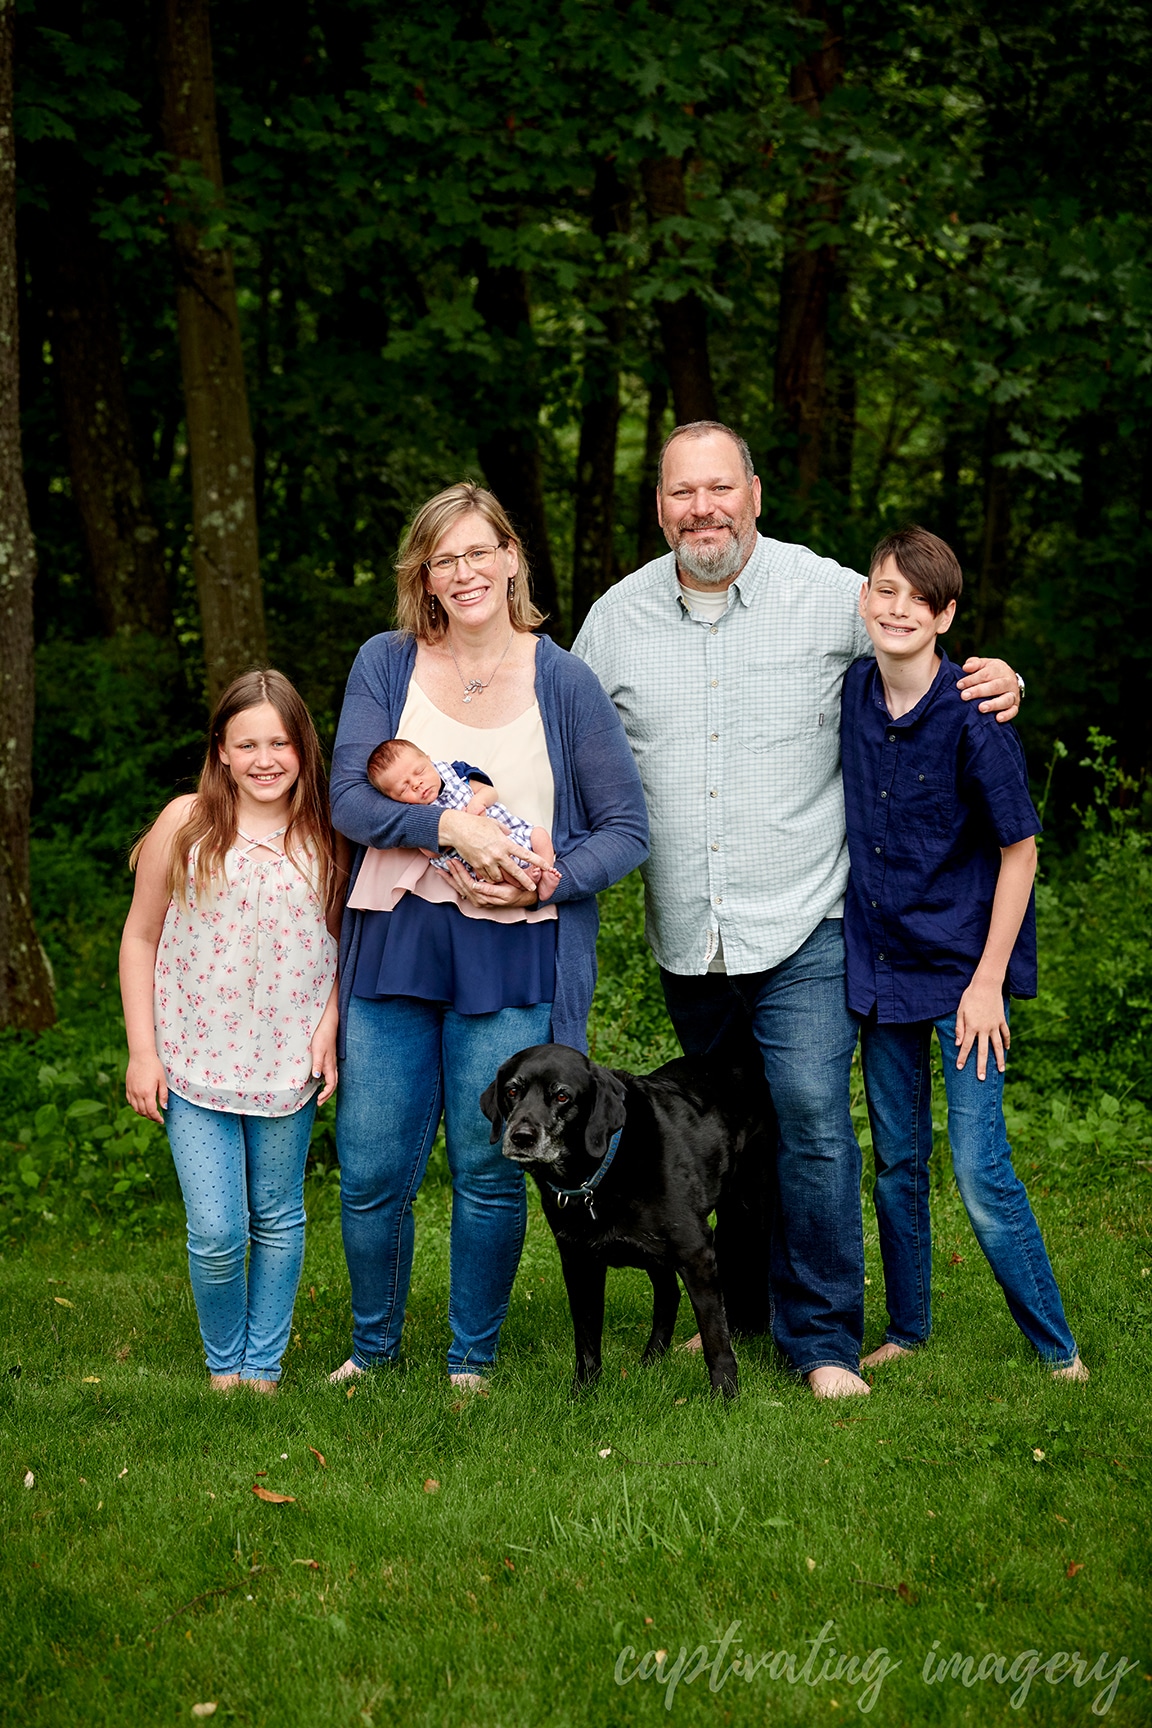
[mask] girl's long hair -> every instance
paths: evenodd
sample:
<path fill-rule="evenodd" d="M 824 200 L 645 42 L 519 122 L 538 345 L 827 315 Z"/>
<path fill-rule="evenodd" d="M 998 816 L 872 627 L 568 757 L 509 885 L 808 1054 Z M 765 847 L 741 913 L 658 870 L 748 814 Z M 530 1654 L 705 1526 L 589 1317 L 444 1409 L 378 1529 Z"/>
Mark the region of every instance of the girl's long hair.
<path fill-rule="evenodd" d="M 193 883 L 196 900 L 208 895 L 214 877 L 224 876 L 226 853 L 236 840 L 238 791 L 234 780 L 219 753 L 231 721 L 241 712 L 269 703 L 275 710 L 300 762 L 299 775 L 291 791 L 289 820 L 283 839 L 284 850 L 314 885 L 326 910 L 332 906 L 337 889 L 337 871 L 326 781 L 319 742 L 309 710 L 291 682 L 277 669 L 250 670 L 234 679 L 219 699 L 209 725 L 207 751 L 189 816 L 174 836 L 168 864 L 168 893 L 182 905 L 187 905 L 188 860 L 193 847 L 197 847 Z M 134 869 L 146 834 L 136 842 L 128 859 Z M 302 850 L 310 841 L 315 860 L 315 875 Z"/>

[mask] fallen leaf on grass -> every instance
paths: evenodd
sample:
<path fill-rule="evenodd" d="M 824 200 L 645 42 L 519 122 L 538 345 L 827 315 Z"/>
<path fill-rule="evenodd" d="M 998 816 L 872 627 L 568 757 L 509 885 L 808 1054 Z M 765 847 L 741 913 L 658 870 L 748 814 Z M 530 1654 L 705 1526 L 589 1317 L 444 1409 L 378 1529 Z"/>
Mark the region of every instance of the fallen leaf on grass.
<path fill-rule="evenodd" d="M 898 1586 L 896 1593 L 901 1600 L 907 1603 L 911 1603 L 915 1600 L 907 1583 L 902 1581 Z"/>
<path fill-rule="evenodd" d="M 1069 1563 L 1066 1572 L 1066 1577 L 1070 1579 L 1074 1577 L 1078 1572 L 1084 1568 L 1084 1563 Z"/>
<path fill-rule="evenodd" d="M 1042 1462 L 1045 1458 L 1045 1452 L 1040 1448 L 1033 1448 L 1032 1455 L 1035 1462 Z"/>
<path fill-rule="evenodd" d="M 115 1360 L 122 1363 L 128 1359 L 131 1353 L 130 1346 L 126 1345 L 115 1352 Z"/>
<path fill-rule="evenodd" d="M 321 1452 L 312 1446 L 308 1446 L 308 1450 L 314 1457 L 321 1468 L 326 1468 L 326 1458 Z"/>
<path fill-rule="evenodd" d="M 118 1480 L 124 1478 L 128 1473 L 128 1468 L 129 1467 L 125 1466 L 118 1475 Z"/>
<path fill-rule="evenodd" d="M 440 1487 L 440 1482 L 434 1478 L 429 1478 L 424 1481 L 423 1490 L 426 1493 L 434 1493 L 439 1491 Z"/>
<path fill-rule="evenodd" d="M 687 1402 L 686 1398 L 681 1397 L 674 1400 L 674 1405 L 678 1407 L 683 1405 Z"/>
<path fill-rule="evenodd" d="M 282 1504 L 295 1503 L 295 1497 L 286 1495 L 267 1489 L 259 1484 L 254 1484 L 251 1491 L 259 1500 L 272 1504 Z"/>
<path fill-rule="evenodd" d="M 258 1477 L 266 1477 L 269 1472 L 263 1471 L 253 1473 Z"/>
<path fill-rule="evenodd" d="M 1055 1520 L 1063 1524 L 1067 1524 L 1068 1522 L 1067 1518 L 1058 1514 L 1053 1514 Z"/>
<path fill-rule="evenodd" d="M 218 1703 L 213 1701 L 194 1704 L 191 1708 L 191 1715 L 196 1718 L 207 1718 L 215 1714 L 218 1708 Z"/>
<path fill-rule="evenodd" d="M 320 1564 L 314 1558 L 298 1558 L 293 1560 L 291 1564 L 300 1564 L 314 1570 L 321 1570 Z"/>
<path fill-rule="evenodd" d="M 356 1389 L 355 1386 L 349 1386 L 346 1391 L 346 1398 L 351 1399 L 354 1395 Z"/>
<path fill-rule="evenodd" d="M 32 1489 L 35 1484 L 35 1480 L 34 1473 L 29 1469 L 25 1474 L 23 1480 L 23 1486 L 27 1489 Z"/>
<path fill-rule="evenodd" d="M 56 1304 L 70 1309 L 74 1308 L 74 1303 L 67 1299 L 56 1295 L 53 1299 Z"/>
<path fill-rule="evenodd" d="M 963 1264 L 964 1260 L 964 1256 L 954 1251 L 950 1258 L 950 1264 L 955 1265 Z"/>
<path fill-rule="evenodd" d="M 85 1376 L 82 1381 L 83 1384 L 101 1384 L 100 1378 L 96 1376 Z"/>
<path fill-rule="evenodd" d="M 599 1450 L 598 1455 L 601 1459 L 605 1459 L 611 1455 L 611 1448 L 607 1447 Z"/>
<path fill-rule="evenodd" d="M 814 1571 L 816 1568 L 816 1563 L 815 1559 L 811 1557 L 806 1557 L 806 1564 L 808 1571 Z"/>
<path fill-rule="evenodd" d="M 317 1297 L 316 1286 L 311 1285 L 308 1292 L 310 1300 L 314 1305 L 316 1303 Z"/>

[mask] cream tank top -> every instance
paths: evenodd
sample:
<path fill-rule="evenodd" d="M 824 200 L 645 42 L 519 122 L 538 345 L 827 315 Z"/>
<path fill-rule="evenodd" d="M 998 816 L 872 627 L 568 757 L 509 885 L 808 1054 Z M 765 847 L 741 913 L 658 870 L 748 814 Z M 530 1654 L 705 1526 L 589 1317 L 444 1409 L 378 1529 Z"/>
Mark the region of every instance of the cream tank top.
<path fill-rule="evenodd" d="M 321 898 L 308 874 L 316 868 L 310 849 L 296 862 L 278 851 L 275 856 L 241 833 L 225 858 L 225 880 L 216 879 L 201 904 L 194 896 L 194 849 L 189 861 L 185 907 L 174 899 L 168 907 L 157 952 L 154 999 L 157 1048 L 171 1089 L 190 1102 L 215 1111 L 266 1117 L 286 1116 L 299 1110 L 320 1086 L 311 1074 L 311 1040 L 325 1009 L 336 973 L 337 944 L 326 928 Z"/>
<path fill-rule="evenodd" d="M 506 725 L 492 728 L 470 727 L 438 710 L 412 677 L 396 736 L 410 740 L 434 760 L 465 761 L 483 770 L 490 778 L 506 808 L 529 823 L 552 831 L 555 786 L 538 702 Z"/>

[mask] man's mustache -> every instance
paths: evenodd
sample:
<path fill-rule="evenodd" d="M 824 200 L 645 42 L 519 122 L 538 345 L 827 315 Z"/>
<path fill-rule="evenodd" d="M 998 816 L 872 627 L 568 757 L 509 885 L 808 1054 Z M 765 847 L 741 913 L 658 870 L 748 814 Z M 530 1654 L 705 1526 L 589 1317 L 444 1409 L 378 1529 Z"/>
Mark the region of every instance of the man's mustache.
<path fill-rule="evenodd" d="M 717 517 L 713 516 L 705 519 L 694 519 L 690 522 L 680 524 L 678 530 L 678 536 L 682 536 L 686 532 L 697 530 L 726 528 L 735 532 L 735 519 L 723 516 Z"/>

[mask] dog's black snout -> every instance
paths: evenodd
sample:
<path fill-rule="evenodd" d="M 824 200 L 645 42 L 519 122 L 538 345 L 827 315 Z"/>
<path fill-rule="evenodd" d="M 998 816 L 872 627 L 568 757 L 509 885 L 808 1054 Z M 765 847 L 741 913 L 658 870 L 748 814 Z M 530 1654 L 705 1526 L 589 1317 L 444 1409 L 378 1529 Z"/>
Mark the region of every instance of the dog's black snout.
<path fill-rule="evenodd" d="M 513 1145 L 520 1150 L 528 1150 L 536 1143 L 537 1131 L 532 1127 L 523 1124 L 512 1129 L 508 1137 Z"/>

